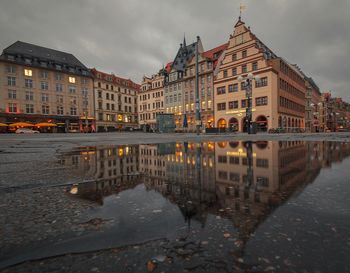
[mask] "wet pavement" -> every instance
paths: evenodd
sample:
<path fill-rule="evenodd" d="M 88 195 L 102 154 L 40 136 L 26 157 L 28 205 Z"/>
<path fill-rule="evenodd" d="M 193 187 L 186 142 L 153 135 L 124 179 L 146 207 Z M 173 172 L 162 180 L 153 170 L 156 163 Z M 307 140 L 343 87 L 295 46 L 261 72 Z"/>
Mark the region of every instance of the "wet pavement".
<path fill-rule="evenodd" d="M 350 272 L 348 260 L 350 249 L 350 203 L 349 194 L 350 142 L 263 141 L 225 141 L 207 142 L 182 142 L 130 145 L 93 145 L 67 148 L 59 145 L 44 148 L 33 145 L 20 149 L 13 148 L 0 152 L 0 197 L 0 272 L 306 272 Z"/>

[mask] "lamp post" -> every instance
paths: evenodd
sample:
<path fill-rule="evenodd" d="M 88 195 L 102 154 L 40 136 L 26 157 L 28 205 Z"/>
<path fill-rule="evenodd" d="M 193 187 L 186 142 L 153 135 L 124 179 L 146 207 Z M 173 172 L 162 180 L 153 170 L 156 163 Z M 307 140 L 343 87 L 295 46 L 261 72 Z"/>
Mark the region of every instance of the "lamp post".
<path fill-rule="evenodd" d="M 240 82 L 244 82 L 244 87 L 245 87 L 247 103 L 246 112 L 246 119 L 247 133 L 250 134 L 254 134 L 256 133 L 255 130 L 252 130 L 252 81 L 254 80 L 259 83 L 260 79 L 258 76 L 255 76 L 251 73 L 249 73 L 244 79 L 244 77 L 240 75 L 238 78 L 239 83 Z"/>
<path fill-rule="evenodd" d="M 199 69 L 198 64 L 199 58 L 198 45 L 200 38 L 198 35 L 197 38 L 195 56 L 195 96 L 196 94 L 195 108 L 196 112 L 195 113 L 196 131 L 197 136 L 198 135 L 200 134 L 201 120 L 200 111 L 199 92 Z"/>

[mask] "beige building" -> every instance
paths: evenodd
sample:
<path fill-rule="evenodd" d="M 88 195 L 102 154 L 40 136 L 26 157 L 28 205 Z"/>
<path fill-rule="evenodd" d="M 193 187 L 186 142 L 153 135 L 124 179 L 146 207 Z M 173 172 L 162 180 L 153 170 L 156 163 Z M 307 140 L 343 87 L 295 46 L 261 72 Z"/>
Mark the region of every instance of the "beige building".
<path fill-rule="evenodd" d="M 5 49 L 0 57 L 0 122 L 9 124 L 19 122 L 26 122 L 33 126 L 28 126 L 45 132 L 49 131 L 64 132 L 88 132 L 95 131 L 95 122 L 93 104 L 93 79 L 91 74 L 88 69 L 77 59 L 71 54 L 18 41 Z M 42 125 L 34 126 L 39 123 L 50 123 L 53 127 Z M 11 127 L 15 130 L 17 127 Z"/>
<path fill-rule="evenodd" d="M 215 127 L 236 129 L 239 131 L 246 131 L 247 125 L 245 116 L 248 103 L 245 90 L 246 88 L 245 82 L 239 82 L 238 77 L 240 76 L 247 77 L 248 72 L 260 77 L 260 81 L 252 81 L 252 121 L 256 123 L 259 131 L 266 131 L 271 128 L 275 128 L 282 127 L 288 130 L 294 128 L 304 128 L 305 120 L 305 82 L 303 76 L 295 66 L 291 65 L 283 59 L 278 57 L 251 32 L 250 28 L 246 26 L 244 22 L 239 19 L 228 42 L 228 46 L 224 52 L 224 57 L 220 63 L 214 80 L 215 98 Z"/>
<path fill-rule="evenodd" d="M 113 74 L 107 74 L 92 68 L 91 72 L 94 76 L 95 111 L 97 127 L 97 131 L 101 132 L 121 130 L 129 130 L 132 128 L 137 128 L 138 124 L 137 117 L 137 95 L 141 86 L 128 79 L 125 79 L 118 77 Z"/>
<path fill-rule="evenodd" d="M 138 119 L 140 127 L 145 131 L 154 130 L 156 129 L 156 118 L 157 114 L 164 113 L 164 76 L 165 72 L 163 68 L 156 74 L 149 77 L 144 76 L 138 96 Z"/>

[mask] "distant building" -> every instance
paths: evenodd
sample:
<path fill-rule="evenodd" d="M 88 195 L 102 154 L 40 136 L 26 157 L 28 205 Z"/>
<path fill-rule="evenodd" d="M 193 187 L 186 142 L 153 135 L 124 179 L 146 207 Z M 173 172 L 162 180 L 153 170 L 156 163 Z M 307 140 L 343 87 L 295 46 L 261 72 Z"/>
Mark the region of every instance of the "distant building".
<path fill-rule="evenodd" d="M 145 131 L 156 130 L 156 115 L 159 114 L 164 113 L 164 76 L 166 72 L 163 68 L 158 73 L 153 75 L 149 77 L 144 76 L 142 82 L 140 90 L 138 96 L 138 118 L 140 127 Z"/>
<path fill-rule="evenodd" d="M 323 120 L 323 125 L 326 131 L 332 131 L 334 132 L 344 130 L 350 130 L 350 104 L 342 100 L 342 98 L 336 97 L 332 97 L 330 92 L 322 93 L 321 101 L 322 103 L 322 109 L 320 110 L 323 117 L 322 122 Z"/>
<path fill-rule="evenodd" d="M 138 128 L 137 111 L 137 96 L 140 89 L 140 85 L 135 83 L 129 79 L 124 79 L 114 75 L 115 74 L 109 74 L 93 69 L 91 71 L 94 77 L 95 108 L 96 122 L 98 131 L 101 132 L 123 130 L 130 128 Z"/>
<path fill-rule="evenodd" d="M 320 113 L 320 109 L 322 105 L 321 98 L 321 93 L 319 88 L 312 78 L 306 77 L 305 76 L 306 89 L 306 93 L 305 116 L 305 126 L 306 132 L 322 132 L 325 130 L 324 129 L 321 125 L 320 119 L 321 119 Z"/>
<path fill-rule="evenodd" d="M 218 65 L 217 75 L 214 80 L 215 122 L 215 127 L 226 128 L 236 128 L 240 131 L 246 132 L 246 115 L 247 101 L 245 91 L 245 84 L 238 81 L 238 76 L 246 76 L 250 73 L 260 77 L 260 81 L 253 81 L 252 92 L 252 119 L 257 125 L 258 131 L 266 131 L 271 128 L 282 127 L 288 129 L 305 127 L 305 98 L 306 88 L 303 76 L 296 67 L 290 64 L 285 60 L 277 56 L 251 32 L 250 28 L 239 18 L 234 28 L 234 32 L 230 36 L 227 47 L 224 52 L 224 57 Z"/>
<path fill-rule="evenodd" d="M 19 41 L 4 49 L 0 58 L 0 122 L 6 123 L 25 122 L 35 125 L 37 123 L 48 122 L 57 125 L 54 127 L 40 128 L 40 130 L 63 132 L 88 132 L 95 131 L 95 122 L 93 104 L 93 79 L 89 69 L 70 53 L 63 52 Z"/>

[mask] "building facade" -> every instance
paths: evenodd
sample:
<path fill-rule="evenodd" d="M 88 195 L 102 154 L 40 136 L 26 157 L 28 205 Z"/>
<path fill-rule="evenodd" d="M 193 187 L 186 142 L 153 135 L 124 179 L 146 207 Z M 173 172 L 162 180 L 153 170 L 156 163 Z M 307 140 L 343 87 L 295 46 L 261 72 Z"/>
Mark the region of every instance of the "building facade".
<path fill-rule="evenodd" d="M 214 112 L 213 75 L 216 64 L 227 44 L 221 45 L 208 51 L 204 51 L 200 37 L 197 42 L 187 45 L 186 40 L 181 44 L 177 54 L 172 64 L 169 72 L 165 79 L 165 107 L 166 113 L 173 113 L 175 117 L 176 131 L 194 131 L 196 127 L 195 121 L 196 103 L 196 60 L 195 56 L 196 46 L 198 43 L 198 74 L 199 104 L 201 119 L 201 125 L 203 129 L 214 127 Z"/>
<path fill-rule="evenodd" d="M 125 79 L 118 77 L 113 74 L 109 74 L 93 69 L 91 71 L 94 77 L 95 114 L 97 127 L 97 131 L 102 132 L 121 130 L 127 130 L 131 128 L 138 128 L 137 105 L 137 96 L 141 86 L 128 79 Z"/>
<path fill-rule="evenodd" d="M 216 127 L 234 129 L 245 132 L 246 130 L 246 110 L 248 106 L 245 89 L 246 87 L 244 82 L 239 82 L 238 77 L 241 76 L 246 77 L 250 72 L 255 76 L 259 76 L 260 80 L 252 82 L 252 119 L 256 124 L 259 131 L 266 131 L 271 128 L 276 128 L 280 127 L 288 129 L 299 128 L 305 128 L 305 93 L 306 91 L 305 82 L 302 75 L 297 68 L 290 64 L 282 58 L 278 57 L 252 33 L 249 27 L 248 28 L 240 18 L 236 24 L 228 42 L 228 46 L 224 52 L 224 56 L 222 60 L 218 65 L 217 74 L 214 80 L 215 120 Z"/>
<path fill-rule="evenodd" d="M 313 80 L 312 78 L 305 77 L 306 87 L 306 92 L 305 119 L 305 128 L 306 132 L 319 132 L 324 130 L 321 127 L 321 122 L 320 109 L 322 106 L 320 89 L 319 88 Z"/>
<path fill-rule="evenodd" d="M 138 117 L 140 128 L 145 131 L 152 131 L 156 129 L 156 115 L 164 113 L 164 80 L 165 70 L 163 69 L 158 72 L 150 77 L 144 76 L 142 82 L 140 90 L 138 96 Z"/>
<path fill-rule="evenodd" d="M 4 49 L 0 59 L 0 122 L 9 124 L 20 122 L 25 122 L 42 131 L 71 132 L 91 132 L 95 131 L 95 122 L 93 104 L 93 79 L 89 69 L 71 54 L 23 42 L 18 41 Z M 52 127 L 40 126 L 34 126 L 39 123 L 50 123 Z"/>

